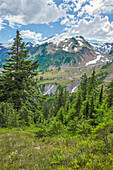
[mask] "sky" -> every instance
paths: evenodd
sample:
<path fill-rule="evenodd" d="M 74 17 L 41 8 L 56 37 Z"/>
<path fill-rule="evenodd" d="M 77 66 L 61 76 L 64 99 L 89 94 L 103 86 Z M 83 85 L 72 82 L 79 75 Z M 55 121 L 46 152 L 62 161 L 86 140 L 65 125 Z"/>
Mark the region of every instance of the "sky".
<path fill-rule="evenodd" d="M 0 43 L 8 43 L 12 41 L 16 34 L 17 28 L 20 32 L 21 36 L 25 42 L 31 42 L 36 44 L 56 34 L 64 33 L 67 37 L 83 36 L 87 40 L 91 42 L 99 42 L 103 43 L 108 42 L 113 43 L 113 0 L 0 0 Z"/>

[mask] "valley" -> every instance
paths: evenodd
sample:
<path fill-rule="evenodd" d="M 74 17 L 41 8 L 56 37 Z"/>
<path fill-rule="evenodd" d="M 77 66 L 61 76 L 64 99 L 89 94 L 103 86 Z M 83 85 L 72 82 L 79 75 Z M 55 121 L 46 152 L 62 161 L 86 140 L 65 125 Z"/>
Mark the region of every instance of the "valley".
<path fill-rule="evenodd" d="M 2 53 L 1 58 L 1 65 L 2 65 L 0 77 L 0 167 L 3 169 L 46 169 L 65 169 L 69 170 L 78 169 L 106 169 L 109 164 L 109 169 L 112 169 L 113 165 L 113 105 L 113 60 L 112 51 L 108 54 L 99 52 L 92 48 L 90 44 L 82 37 L 71 38 L 67 39 L 62 38 L 62 42 L 54 41 L 59 37 L 52 37 L 53 42 L 45 42 L 39 45 L 34 45 L 30 43 L 25 44 L 21 42 L 19 31 L 18 31 L 11 50 L 7 44 L 1 46 Z M 5 56 L 5 51 L 10 56 Z"/>
<path fill-rule="evenodd" d="M 37 85 L 42 94 L 50 94 L 48 95 L 55 93 L 60 85 L 65 88 L 71 93 L 76 91 L 79 84 L 80 84 L 80 80 L 81 76 L 86 72 L 88 77 L 89 76 L 94 68 L 96 69 L 97 73 L 101 73 L 106 72 L 108 73 L 103 81 L 103 83 L 105 83 L 109 82 L 109 78 L 106 77 L 110 77 L 111 80 L 112 78 L 113 71 L 112 65 L 106 69 L 101 69 L 102 67 L 108 63 L 112 62 L 113 58 L 112 54 L 113 44 L 107 43 L 103 44 L 95 43 L 91 43 L 91 44 L 85 40 L 82 36 L 72 37 L 68 38 L 62 34 L 58 35 L 56 35 L 44 41 L 43 41 L 39 44 L 33 44 L 29 42 L 25 45 L 26 49 L 30 49 L 29 53 L 28 54 L 28 59 L 35 61 L 39 59 L 38 76 L 34 78 L 37 80 Z M 4 63 L 4 58 L 8 57 L 7 56 L 6 51 L 10 51 L 11 44 L 0 44 L 1 60 L 0 64 Z M 42 91 L 40 87 L 43 86 L 44 88 L 46 84 L 46 87 L 42 93 Z M 75 88 L 76 90 L 73 89 Z"/>

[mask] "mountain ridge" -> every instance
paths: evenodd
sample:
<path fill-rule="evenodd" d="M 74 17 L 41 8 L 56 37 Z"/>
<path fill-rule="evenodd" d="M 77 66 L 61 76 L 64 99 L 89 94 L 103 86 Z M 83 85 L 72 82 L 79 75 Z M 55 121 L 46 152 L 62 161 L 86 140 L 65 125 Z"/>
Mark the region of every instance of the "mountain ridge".
<path fill-rule="evenodd" d="M 40 64 L 39 69 L 41 70 L 48 69 L 54 69 L 60 67 L 62 68 L 80 66 L 86 66 L 90 64 L 95 64 L 99 62 L 105 63 L 111 61 L 112 59 L 113 58 L 109 55 L 110 56 L 105 55 L 105 50 L 103 50 L 103 54 L 101 49 L 100 51 L 100 48 L 104 49 L 103 45 L 98 45 L 97 43 L 93 44 L 88 42 L 81 36 L 72 37 L 68 38 L 67 39 L 66 34 L 62 33 L 63 34 L 57 34 L 49 38 L 38 44 L 32 44 L 31 42 L 27 42 L 26 44 L 26 48 L 30 50 L 28 58 L 32 59 L 34 60 L 39 59 Z M 11 46 L 11 43 L 7 44 L 9 43 L 2 44 L 1 42 L 0 47 L 0 53 L 2 54 L 0 57 L 1 61 L 0 63 L 2 63 L 4 58 L 6 58 L 6 51 L 9 51 Z M 106 48 L 108 47 L 108 51 L 109 53 L 111 49 L 112 51 L 112 46 L 113 44 L 107 43 L 109 44 L 105 44 Z"/>

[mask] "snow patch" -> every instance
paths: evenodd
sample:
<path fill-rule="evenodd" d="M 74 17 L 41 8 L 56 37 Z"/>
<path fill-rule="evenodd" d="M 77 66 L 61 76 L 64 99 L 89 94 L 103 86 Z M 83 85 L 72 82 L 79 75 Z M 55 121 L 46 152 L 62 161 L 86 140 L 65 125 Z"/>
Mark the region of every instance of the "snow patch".
<path fill-rule="evenodd" d="M 88 62 L 87 61 L 86 66 L 87 66 L 91 64 L 94 64 L 102 58 L 104 58 L 104 56 L 100 55 L 98 55 L 96 59 Z"/>
<path fill-rule="evenodd" d="M 74 50 L 76 52 L 79 50 L 75 47 Z"/>
<path fill-rule="evenodd" d="M 80 41 L 78 41 L 79 45 L 81 46 L 85 45 Z"/>
<path fill-rule="evenodd" d="M 77 37 L 76 40 L 79 41 L 83 41 L 83 38 Z"/>
<path fill-rule="evenodd" d="M 63 50 L 68 52 L 68 47 L 64 47 L 66 48 L 63 48 Z"/>
<path fill-rule="evenodd" d="M 100 52 L 95 52 L 96 54 L 100 54 Z"/>
<path fill-rule="evenodd" d="M 54 87 L 54 85 L 52 85 L 52 87 L 47 91 L 42 95 L 45 95 L 50 94 L 50 92 Z"/>
<path fill-rule="evenodd" d="M 75 93 L 77 91 L 79 84 L 77 85 L 72 89 L 71 93 Z"/>

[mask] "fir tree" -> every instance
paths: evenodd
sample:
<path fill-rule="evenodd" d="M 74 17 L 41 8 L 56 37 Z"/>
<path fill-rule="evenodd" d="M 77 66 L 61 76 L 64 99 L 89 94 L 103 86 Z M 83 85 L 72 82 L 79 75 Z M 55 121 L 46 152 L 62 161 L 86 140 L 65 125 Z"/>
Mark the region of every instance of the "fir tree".
<path fill-rule="evenodd" d="M 103 84 L 101 87 L 99 98 L 99 103 L 101 104 L 103 100 Z"/>
<path fill-rule="evenodd" d="M 107 106 L 109 107 L 113 106 L 113 79 L 108 85 L 106 90 L 107 96 L 106 100 L 107 102 Z"/>
<path fill-rule="evenodd" d="M 81 83 L 80 83 L 82 91 L 82 94 L 83 100 L 86 100 L 87 90 L 87 77 L 86 72 L 81 78 Z"/>
<path fill-rule="evenodd" d="M 55 106 L 53 110 L 55 117 L 57 114 L 57 113 L 59 110 L 61 106 L 65 106 L 66 98 L 66 92 L 65 90 L 64 92 L 62 87 L 61 90 L 59 92 L 58 96 L 56 98 L 55 102 Z"/>
<path fill-rule="evenodd" d="M 97 87 L 98 83 L 97 82 L 97 75 L 96 77 L 95 68 L 92 73 L 91 77 L 89 81 L 88 90 L 88 94 L 90 95 L 92 91 L 93 90 L 95 97 L 96 100 L 97 92 L 98 92 Z"/>
<path fill-rule="evenodd" d="M 79 116 L 80 110 L 81 110 L 82 102 L 83 98 L 82 100 L 82 93 L 81 86 L 80 86 L 76 94 L 75 103 L 73 105 L 73 109 L 75 109 L 75 116 Z"/>
<path fill-rule="evenodd" d="M 0 79 L 0 86 L 2 87 L 0 90 L 0 102 L 3 101 L 9 102 L 14 104 L 14 108 L 18 111 L 22 106 L 22 105 L 26 103 L 26 100 L 28 104 L 29 102 L 29 107 L 31 107 L 34 105 L 35 105 L 36 98 L 35 97 L 36 91 L 35 87 L 36 83 L 33 78 L 36 76 L 35 70 L 38 66 L 38 60 L 34 62 L 31 60 L 27 60 L 28 50 L 25 49 L 25 44 L 20 36 L 18 29 L 16 33 L 16 38 L 14 38 L 14 42 L 11 48 L 11 52 L 6 52 L 9 54 L 10 58 L 11 59 L 5 59 L 6 63 L 6 64 L 3 65 L 3 69 L 4 69 L 2 72 L 3 74 L 1 78 Z"/>

